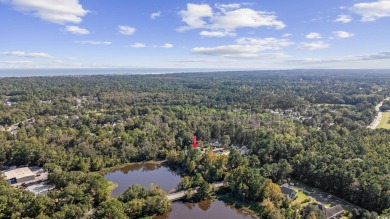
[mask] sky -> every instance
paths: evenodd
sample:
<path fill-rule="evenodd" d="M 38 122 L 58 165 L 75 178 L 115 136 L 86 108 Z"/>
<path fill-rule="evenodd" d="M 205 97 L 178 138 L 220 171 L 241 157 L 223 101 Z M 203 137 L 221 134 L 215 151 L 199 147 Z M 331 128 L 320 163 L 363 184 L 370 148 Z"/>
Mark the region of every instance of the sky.
<path fill-rule="evenodd" d="M 327 68 L 390 68 L 390 0 L 287 0 L 225 1 L 143 0 L 0 0 L 0 69 L 15 68 L 169 68 L 266 69 Z"/>

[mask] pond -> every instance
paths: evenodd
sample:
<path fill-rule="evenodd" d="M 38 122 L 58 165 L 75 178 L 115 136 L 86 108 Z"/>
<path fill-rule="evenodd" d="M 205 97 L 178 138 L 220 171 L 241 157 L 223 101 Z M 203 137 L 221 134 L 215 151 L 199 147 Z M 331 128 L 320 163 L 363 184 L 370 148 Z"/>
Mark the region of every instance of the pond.
<path fill-rule="evenodd" d="M 113 170 L 105 173 L 104 177 L 107 180 L 114 182 L 118 186 L 112 191 L 111 195 L 116 198 L 130 186 L 137 184 L 139 184 L 147 188 L 148 188 L 151 183 L 158 185 L 167 192 L 168 192 L 175 188 L 180 181 L 180 175 L 159 163 L 143 162 L 145 163 L 138 163 L 129 165 L 122 168 Z"/>
<path fill-rule="evenodd" d="M 205 200 L 198 203 L 190 203 L 176 202 L 172 203 L 172 208 L 170 212 L 165 215 L 153 217 L 153 219 L 169 219 L 186 218 L 197 219 L 212 218 L 235 219 L 254 219 L 251 215 L 233 207 L 233 206 L 226 204 L 219 200 Z"/>
<path fill-rule="evenodd" d="M 147 188 L 152 183 L 158 185 L 166 191 L 168 192 L 175 188 L 180 181 L 180 175 L 160 163 L 144 162 L 146 163 L 138 163 L 129 165 L 122 168 L 107 172 L 104 176 L 107 180 L 111 181 L 117 184 L 117 186 L 112 192 L 112 196 L 117 197 L 131 185 L 139 184 Z M 254 217 L 219 200 L 206 200 L 198 203 L 178 202 L 173 202 L 171 211 L 165 215 L 153 217 L 156 219 L 165 219 L 188 218 L 194 219 L 198 218 L 202 219 L 207 218 L 240 219 L 249 219 Z"/>

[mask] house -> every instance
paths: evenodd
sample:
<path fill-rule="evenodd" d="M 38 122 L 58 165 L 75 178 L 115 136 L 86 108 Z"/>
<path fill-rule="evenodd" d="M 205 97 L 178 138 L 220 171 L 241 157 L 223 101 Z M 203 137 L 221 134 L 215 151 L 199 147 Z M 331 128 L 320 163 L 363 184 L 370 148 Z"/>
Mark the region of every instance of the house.
<path fill-rule="evenodd" d="M 216 148 L 211 151 L 215 153 L 222 152 L 225 150 L 223 148 Z"/>
<path fill-rule="evenodd" d="M 326 206 L 322 204 L 317 207 L 325 214 L 326 218 L 326 219 L 330 219 L 335 218 L 342 215 L 344 212 L 344 210 L 342 206 L 341 205 L 337 205 L 332 207 L 326 207 Z"/>
<path fill-rule="evenodd" d="M 293 200 L 297 198 L 297 194 L 295 190 L 293 189 L 286 183 L 286 184 L 281 185 L 281 189 L 283 194 L 284 195 L 288 198 L 293 199 Z"/>
<path fill-rule="evenodd" d="M 238 145 L 236 145 L 232 144 L 231 147 L 237 149 L 240 153 L 242 155 L 248 154 L 250 151 L 246 146 Z"/>
<path fill-rule="evenodd" d="M 27 122 L 29 122 L 27 123 L 31 125 L 35 123 L 35 119 L 34 118 L 30 118 Z"/>
<path fill-rule="evenodd" d="M 239 151 L 241 155 L 244 155 L 249 153 L 251 151 L 245 146 L 241 146 L 243 147 L 239 148 Z"/>
<path fill-rule="evenodd" d="M 19 183 L 28 182 L 26 181 L 34 180 L 35 178 L 35 174 L 27 167 L 23 167 L 25 168 L 19 168 L 3 172 L 7 181 L 12 184 Z"/>
<path fill-rule="evenodd" d="M 218 155 L 222 155 L 224 151 L 224 149 L 222 148 L 215 148 L 217 149 L 213 149 L 212 152 Z"/>
<path fill-rule="evenodd" d="M 211 151 L 215 154 L 218 155 L 224 155 L 228 156 L 230 152 L 229 150 L 225 150 L 224 148 L 215 148 Z"/>
<path fill-rule="evenodd" d="M 210 145 L 215 148 L 218 147 L 222 147 L 222 145 L 219 141 L 215 141 L 210 144 Z"/>

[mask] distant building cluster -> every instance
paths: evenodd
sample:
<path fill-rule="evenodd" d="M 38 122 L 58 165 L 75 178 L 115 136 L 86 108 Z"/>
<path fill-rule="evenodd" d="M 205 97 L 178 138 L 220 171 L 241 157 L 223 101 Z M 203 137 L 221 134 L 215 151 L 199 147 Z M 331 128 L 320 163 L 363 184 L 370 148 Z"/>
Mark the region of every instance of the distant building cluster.
<path fill-rule="evenodd" d="M 199 148 L 197 148 L 203 152 L 206 148 L 207 151 L 207 148 L 211 148 L 212 152 L 218 155 L 229 155 L 230 153 L 230 151 L 227 146 L 225 146 L 218 140 L 214 140 L 209 143 L 204 144 L 204 146 Z M 241 145 L 235 145 L 233 144 L 229 147 L 237 149 L 240 153 L 240 154 L 244 155 L 249 153 L 249 149 L 245 146 Z"/>
<path fill-rule="evenodd" d="M 311 117 L 307 117 L 301 116 L 299 112 L 296 112 L 291 109 L 283 110 L 285 111 L 281 110 L 280 111 L 277 109 L 275 110 L 269 109 L 264 110 L 268 113 L 275 114 L 273 115 L 278 115 L 282 117 L 288 117 L 293 119 L 294 120 L 304 122 L 302 121 L 311 119 Z"/>

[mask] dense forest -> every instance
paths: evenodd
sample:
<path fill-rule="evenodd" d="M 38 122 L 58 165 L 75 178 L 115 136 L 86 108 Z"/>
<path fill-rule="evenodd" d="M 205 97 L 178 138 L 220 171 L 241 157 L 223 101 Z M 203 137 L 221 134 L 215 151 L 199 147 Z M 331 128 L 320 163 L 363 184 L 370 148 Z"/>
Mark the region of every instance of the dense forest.
<path fill-rule="evenodd" d="M 259 202 L 263 218 L 300 218 L 296 207 L 282 196 L 277 185 L 294 179 L 338 196 L 367 210 L 367 215 L 390 215 L 390 131 L 366 129 L 376 116 L 375 105 L 390 95 L 390 72 L 382 71 L 322 70 L 192 73 L 152 75 L 120 75 L 0 78 L 0 166 L 41 166 L 49 171 L 49 182 L 57 187 L 46 196 L 35 196 L 26 191 L 14 189 L 4 181 L 0 184 L 0 218 L 79 218 L 89 215 L 96 218 L 136 218 L 147 215 L 161 214 L 169 210 L 170 206 L 160 188 L 154 186 L 148 190 L 137 186 L 131 187 L 117 199 L 110 198 L 110 185 L 98 172 L 104 169 L 131 162 L 151 160 L 167 160 L 168 165 L 184 170 L 188 178 L 184 177 L 180 185 L 184 189 L 199 186 L 208 190 L 208 183 L 224 181 L 230 193 L 241 199 Z M 200 154 L 198 150 L 191 149 L 192 135 L 198 136 L 200 146 L 217 139 L 224 145 L 246 145 L 250 154 L 242 155 L 233 148 L 228 156 L 217 156 L 213 153 Z M 354 218 L 364 218 L 364 213 L 355 213 Z M 156 203 L 164 203 L 159 208 Z"/>

